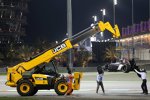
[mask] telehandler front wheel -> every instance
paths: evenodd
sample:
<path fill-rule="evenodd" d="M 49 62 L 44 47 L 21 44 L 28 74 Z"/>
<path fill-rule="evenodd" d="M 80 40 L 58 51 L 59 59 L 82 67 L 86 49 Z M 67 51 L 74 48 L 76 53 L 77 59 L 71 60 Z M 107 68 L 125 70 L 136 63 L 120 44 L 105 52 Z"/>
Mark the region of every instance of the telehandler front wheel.
<path fill-rule="evenodd" d="M 38 90 L 35 86 L 32 92 L 31 96 L 35 95 L 38 91 Z"/>
<path fill-rule="evenodd" d="M 18 83 L 17 88 L 17 92 L 22 96 L 32 96 L 33 95 L 34 87 L 32 83 L 28 80 L 22 80 Z"/>
<path fill-rule="evenodd" d="M 54 86 L 55 92 L 59 95 L 65 95 L 66 91 L 67 93 L 68 87 L 66 80 L 62 79 L 61 79 L 57 81 Z"/>

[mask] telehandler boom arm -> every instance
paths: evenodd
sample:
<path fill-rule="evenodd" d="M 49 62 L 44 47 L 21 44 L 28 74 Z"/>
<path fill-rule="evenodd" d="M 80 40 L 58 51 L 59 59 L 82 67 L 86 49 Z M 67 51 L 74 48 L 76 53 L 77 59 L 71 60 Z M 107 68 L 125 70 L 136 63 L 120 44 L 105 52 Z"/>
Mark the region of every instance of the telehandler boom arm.
<path fill-rule="evenodd" d="M 49 49 L 37 55 L 37 56 L 26 62 L 21 63 L 15 66 L 16 67 L 17 67 L 19 73 L 30 70 L 36 66 L 40 64 L 45 62 L 49 62 L 52 58 L 61 53 L 65 52 L 67 50 L 72 48 L 75 44 L 80 42 L 82 40 L 86 39 L 86 38 L 91 36 L 102 31 L 106 30 L 110 31 L 113 35 L 113 36 L 117 38 L 121 36 L 120 35 L 119 30 L 117 25 L 115 25 L 115 29 L 113 29 L 109 22 L 104 23 L 100 21 L 101 22 L 97 23 L 94 25 L 82 31 L 77 34 L 76 34 L 73 36 L 72 36 L 71 40 L 68 39 Z"/>

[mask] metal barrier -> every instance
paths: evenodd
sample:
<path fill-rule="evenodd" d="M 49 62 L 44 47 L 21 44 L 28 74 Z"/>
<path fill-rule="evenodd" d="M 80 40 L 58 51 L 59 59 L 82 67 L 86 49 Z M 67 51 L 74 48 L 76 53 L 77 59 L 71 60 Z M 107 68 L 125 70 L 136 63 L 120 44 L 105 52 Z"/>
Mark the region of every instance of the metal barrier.
<path fill-rule="evenodd" d="M 2 73 L 6 73 L 6 67 L 2 68 L 0 68 L 0 75 Z"/>
<path fill-rule="evenodd" d="M 86 68 L 80 67 L 74 67 L 72 68 L 73 72 L 97 72 L 97 68 L 95 67 L 84 67 Z M 64 67 L 58 67 L 58 72 L 65 73 L 67 73 L 67 69 Z M 144 68 L 149 71 L 150 71 L 150 64 L 146 64 L 144 65 L 139 65 L 140 68 Z M 5 73 L 6 73 L 6 68 L 0 68 L 0 74 Z"/>

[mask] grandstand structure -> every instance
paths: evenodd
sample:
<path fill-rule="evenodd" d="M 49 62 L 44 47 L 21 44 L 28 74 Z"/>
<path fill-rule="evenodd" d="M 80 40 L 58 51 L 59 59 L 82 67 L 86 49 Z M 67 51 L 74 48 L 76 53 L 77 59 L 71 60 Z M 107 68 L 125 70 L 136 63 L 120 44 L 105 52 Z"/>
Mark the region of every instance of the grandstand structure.
<path fill-rule="evenodd" d="M 19 44 L 23 43 L 22 42 L 21 37 L 25 35 L 26 32 L 25 31 L 27 23 L 27 19 L 28 5 L 29 0 L 0 0 L 0 49 L 5 49 L 12 45 Z"/>
<path fill-rule="evenodd" d="M 133 49 L 133 45 L 134 45 L 135 55 L 135 59 L 140 60 L 150 60 L 150 19 L 146 21 L 141 21 L 141 23 L 138 23 L 131 26 L 129 26 L 122 28 L 122 33 L 121 31 L 122 36 L 120 40 L 121 44 L 121 49 L 122 55 L 121 53 L 122 57 L 124 57 L 130 59 L 133 57 L 132 51 Z M 134 44 L 132 44 L 133 40 L 134 42 Z"/>

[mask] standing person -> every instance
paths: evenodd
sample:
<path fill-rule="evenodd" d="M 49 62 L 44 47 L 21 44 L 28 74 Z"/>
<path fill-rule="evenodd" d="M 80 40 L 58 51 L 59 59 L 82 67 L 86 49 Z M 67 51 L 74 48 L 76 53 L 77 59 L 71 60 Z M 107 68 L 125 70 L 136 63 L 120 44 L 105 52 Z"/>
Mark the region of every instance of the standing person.
<path fill-rule="evenodd" d="M 64 94 L 67 95 L 71 95 L 73 91 L 72 87 L 73 79 L 74 78 L 72 74 L 71 69 L 70 70 L 69 66 L 67 66 L 68 75 L 67 76 L 68 79 L 67 80 L 68 89 L 66 93 Z"/>
<path fill-rule="evenodd" d="M 133 57 L 131 61 L 130 59 L 130 63 L 131 67 L 135 68 L 136 66 L 137 68 L 135 60 Z"/>
<path fill-rule="evenodd" d="M 103 80 L 104 70 L 103 71 L 102 67 L 98 66 L 97 69 L 98 72 L 96 80 L 97 82 L 97 86 L 96 93 L 98 93 L 99 87 L 100 85 L 104 94 L 105 92 L 103 84 Z"/>
<path fill-rule="evenodd" d="M 143 91 L 143 93 L 147 95 L 148 94 L 147 83 L 146 74 L 147 74 L 145 69 L 140 69 L 140 71 L 139 71 L 135 69 L 134 69 L 137 74 L 139 74 L 143 82 L 142 81 L 141 87 Z"/>

